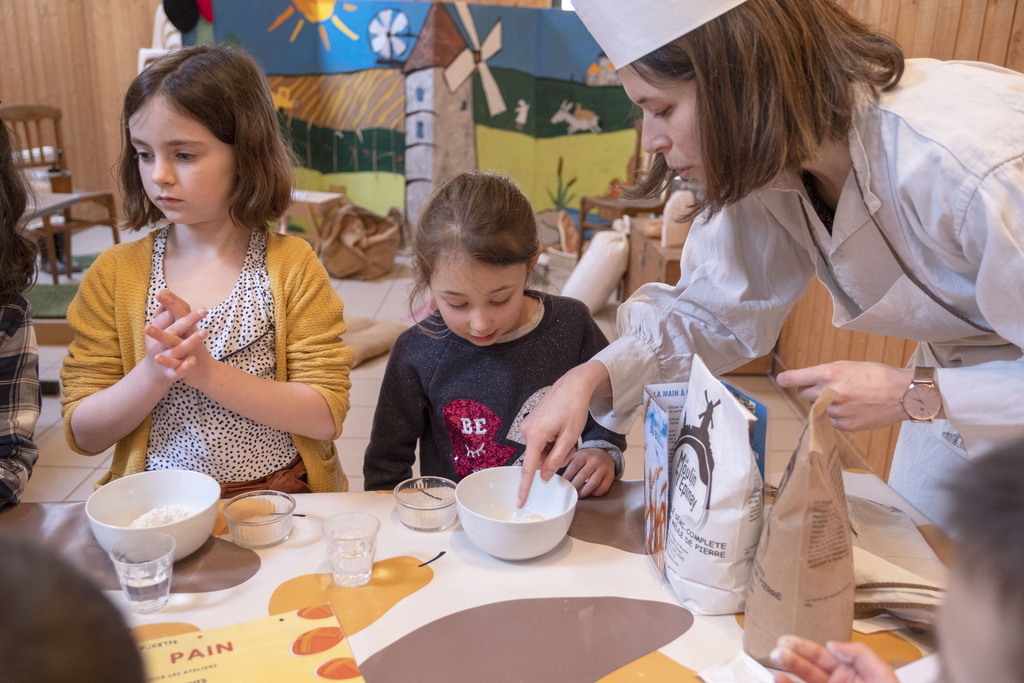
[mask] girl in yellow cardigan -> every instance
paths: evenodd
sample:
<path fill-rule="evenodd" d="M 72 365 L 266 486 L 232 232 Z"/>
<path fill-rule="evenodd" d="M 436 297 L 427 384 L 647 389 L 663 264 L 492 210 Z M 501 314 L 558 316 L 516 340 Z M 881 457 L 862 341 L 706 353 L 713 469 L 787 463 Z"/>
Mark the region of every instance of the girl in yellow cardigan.
<path fill-rule="evenodd" d="M 268 231 L 267 222 L 281 215 L 291 201 L 291 156 L 282 137 L 264 74 L 254 60 L 241 50 L 222 46 L 200 46 L 173 51 L 134 79 L 126 94 L 122 113 L 123 147 L 118 167 L 128 228 L 136 230 L 170 221 L 143 239 L 107 249 L 88 270 L 67 315 L 76 334 L 62 368 L 64 429 L 69 445 L 80 454 L 96 454 L 116 444 L 110 472 L 97 484 L 146 469 L 193 469 L 220 480 L 224 496 L 265 487 L 291 492 L 348 490 L 334 445 L 348 409 L 349 372 L 354 352 L 339 338 L 344 331 L 343 306 L 320 263 L 304 240 Z"/>

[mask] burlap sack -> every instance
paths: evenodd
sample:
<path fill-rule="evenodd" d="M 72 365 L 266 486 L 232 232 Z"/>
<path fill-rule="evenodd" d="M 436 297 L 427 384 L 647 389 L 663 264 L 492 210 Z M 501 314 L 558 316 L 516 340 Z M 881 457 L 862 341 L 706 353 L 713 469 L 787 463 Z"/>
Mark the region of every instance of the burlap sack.
<path fill-rule="evenodd" d="M 854 575 L 852 539 L 839 455 L 834 431 L 826 411 L 836 394 L 828 389 L 813 405 L 801 445 L 792 456 L 766 520 L 757 550 L 745 608 L 744 649 L 753 658 L 765 665 L 779 635 L 792 634 L 823 644 L 828 640 L 847 641 L 851 639 L 854 608 Z"/>
<path fill-rule="evenodd" d="M 405 219 L 399 209 L 393 207 L 385 217 L 352 203 L 332 210 L 324 217 L 322 242 L 320 256 L 325 268 L 332 277 L 343 278 L 373 279 L 387 273 L 392 269 L 401 237 L 401 227 Z"/>

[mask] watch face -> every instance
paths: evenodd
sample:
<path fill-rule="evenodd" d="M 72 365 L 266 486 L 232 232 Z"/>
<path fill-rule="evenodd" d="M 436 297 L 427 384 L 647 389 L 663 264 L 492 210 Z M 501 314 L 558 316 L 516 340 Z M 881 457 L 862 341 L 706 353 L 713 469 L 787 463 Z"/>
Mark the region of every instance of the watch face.
<path fill-rule="evenodd" d="M 941 398 L 938 393 L 933 387 L 925 385 L 919 385 L 908 388 L 903 398 L 903 406 L 907 413 L 912 419 L 923 420 L 931 420 L 938 414 L 941 408 Z"/>

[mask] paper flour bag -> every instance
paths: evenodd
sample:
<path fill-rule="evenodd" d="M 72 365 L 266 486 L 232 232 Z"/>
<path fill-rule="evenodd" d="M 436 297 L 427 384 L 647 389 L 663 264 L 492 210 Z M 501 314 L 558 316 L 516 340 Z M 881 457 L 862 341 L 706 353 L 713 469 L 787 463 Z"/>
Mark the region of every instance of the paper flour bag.
<path fill-rule="evenodd" d="M 755 659 L 766 664 L 779 635 L 792 634 L 823 644 L 828 640 L 847 641 L 851 640 L 854 605 L 854 574 L 851 532 L 839 455 L 834 432 L 826 410 L 836 394 L 828 389 L 813 405 L 801 445 L 791 458 L 767 518 L 757 551 L 746 607 L 743 649 Z"/>
<path fill-rule="evenodd" d="M 713 376 L 699 357 L 695 356 L 687 385 L 653 385 L 646 388 L 649 399 L 645 429 L 645 458 L 650 486 L 657 481 L 651 477 L 652 467 L 661 458 L 666 461 L 668 504 L 663 561 L 665 575 L 682 605 L 697 614 L 724 614 L 742 611 L 754 554 L 761 531 L 763 481 L 750 445 L 750 424 L 755 418 L 720 381 Z M 653 404 L 659 416 L 651 415 Z"/>

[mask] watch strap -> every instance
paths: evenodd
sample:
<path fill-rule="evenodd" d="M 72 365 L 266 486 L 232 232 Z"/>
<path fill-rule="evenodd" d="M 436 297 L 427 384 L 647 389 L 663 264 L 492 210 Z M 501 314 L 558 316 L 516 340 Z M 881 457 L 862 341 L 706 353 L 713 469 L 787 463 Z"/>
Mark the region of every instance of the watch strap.
<path fill-rule="evenodd" d="M 935 368 L 928 366 L 915 366 L 911 386 L 918 384 L 927 384 L 935 387 Z"/>

